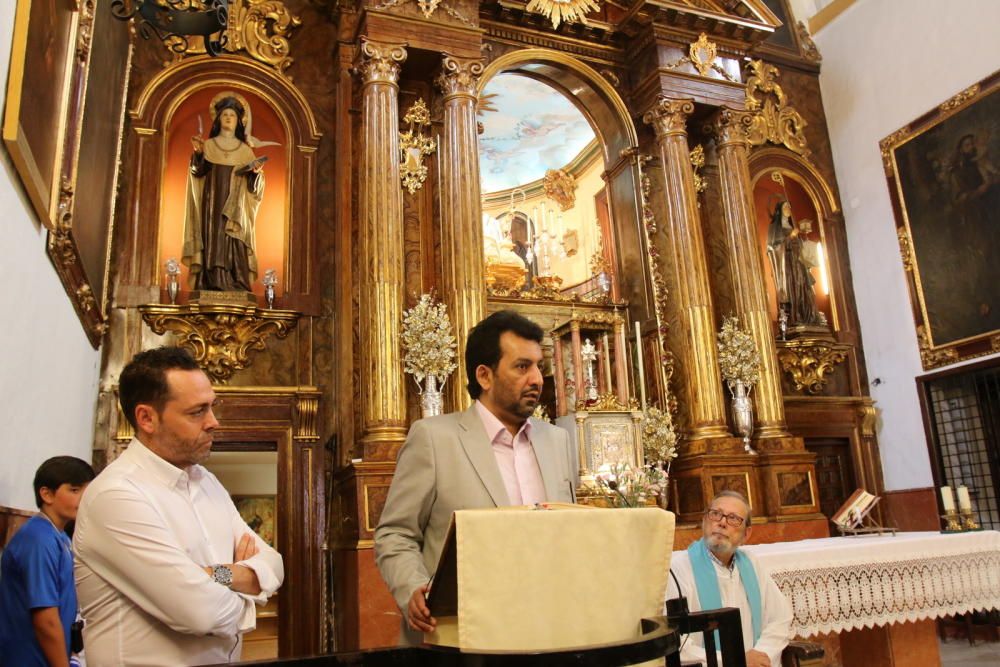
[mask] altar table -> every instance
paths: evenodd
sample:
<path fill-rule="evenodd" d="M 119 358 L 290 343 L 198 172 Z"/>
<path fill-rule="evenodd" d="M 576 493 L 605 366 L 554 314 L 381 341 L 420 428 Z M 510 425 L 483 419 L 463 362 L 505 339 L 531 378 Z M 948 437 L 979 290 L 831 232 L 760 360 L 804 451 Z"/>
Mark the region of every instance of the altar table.
<path fill-rule="evenodd" d="M 847 658 L 854 653 L 866 655 L 864 665 L 878 665 L 875 644 L 890 645 L 892 655 L 886 654 L 889 664 L 931 665 L 940 662 L 927 654 L 939 655 L 933 619 L 1000 607 L 1000 531 L 979 531 L 951 534 L 920 532 L 818 539 L 743 547 L 769 570 L 778 586 L 792 602 L 794 613 L 793 630 L 797 636 L 808 637 L 840 632 L 845 667 L 854 666 Z M 903 654 L 913 654 L 911 663 Z"/>

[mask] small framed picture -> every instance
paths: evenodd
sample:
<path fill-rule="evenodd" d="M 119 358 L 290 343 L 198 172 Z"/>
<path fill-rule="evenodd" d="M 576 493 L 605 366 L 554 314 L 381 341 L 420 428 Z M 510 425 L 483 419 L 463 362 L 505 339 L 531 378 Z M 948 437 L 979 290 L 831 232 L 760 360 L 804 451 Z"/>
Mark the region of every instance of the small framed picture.
<path fill-rule="evenodd" d="M 233 496 L 233 501 L 240 515 L 250 528 L 266 543 L 273 548 L 276 548 L 276 526 L 275 495 L 259 495 L 257 496 Z"/>

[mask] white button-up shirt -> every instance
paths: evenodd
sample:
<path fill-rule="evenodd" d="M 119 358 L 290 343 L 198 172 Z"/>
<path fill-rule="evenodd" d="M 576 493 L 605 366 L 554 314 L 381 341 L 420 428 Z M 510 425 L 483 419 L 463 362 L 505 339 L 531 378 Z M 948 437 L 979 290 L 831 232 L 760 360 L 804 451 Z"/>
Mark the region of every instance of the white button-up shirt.
<path fill-rule="evenodd" d="M 240 660 L 242 634 L 256 627 L 255 602 L 262 603 L 281 586 L 284 574 L 281 556 L 257 537 L 258 554 L 241 563 L 255 571 L 263 593 L 255 598 L 234 592 L 212 580 L 203 567 L 232 563 L 240 537 L 252 531 L 241 518 L 225 489 L 212 474 L 197 464 L 184 470 L 173 466 L 133 439 L 125 452 L 97 476 L 85 491 L 79 509 L 74 537 L 75 575 L 84 626 L 87 662 L 90 667 L 206 665 Z"/>
<path fill-rule="evenodd" d="M 531 421 L 526 419 L 516 435 L 512 436 L 504 424 L 477 399 L 475 406 L 491 443 L 511 506 L 532 505 L 547 501 L 544 484 L 531 440 Z"/>

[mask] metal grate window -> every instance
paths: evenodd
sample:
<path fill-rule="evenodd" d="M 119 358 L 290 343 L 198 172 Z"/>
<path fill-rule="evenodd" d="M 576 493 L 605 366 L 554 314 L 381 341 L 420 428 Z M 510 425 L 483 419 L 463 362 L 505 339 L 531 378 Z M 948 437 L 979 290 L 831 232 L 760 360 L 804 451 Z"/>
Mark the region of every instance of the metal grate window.
<path fill-rule="evenodd" d="M 942 477 L 941 483 L 956 486 L 963 484 L 968 487 L 977 520 L 984 529 L 1000 529 L 1000 508 L 998 504 L 1000 476 L 1000 368 L 990 368 L 926 381 L 924 385 L 931 423 L 932 439 Z"/>

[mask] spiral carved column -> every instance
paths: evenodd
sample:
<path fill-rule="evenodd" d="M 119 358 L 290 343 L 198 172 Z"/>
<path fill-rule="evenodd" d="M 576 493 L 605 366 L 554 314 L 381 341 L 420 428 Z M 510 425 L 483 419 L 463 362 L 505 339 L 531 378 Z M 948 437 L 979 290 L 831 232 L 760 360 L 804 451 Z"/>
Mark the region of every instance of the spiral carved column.
<path fill-rule="evenodd" d="M 742 111 L 723 109 L 712 119 L 711 129 L 716 139 L 725 243 L 729 249 L 727 269 L 732 287 L 734 306 L 743 326 L 748 328 L 761 357 L 759 380 L 755 393 L 755 438 L 785 437 L 789 435 L 786 425 L 780 378 L 763 277 L 763 269 L 757 236 L 748 162 L 749 143 L 746 132 L 752 116 Z"/>
<path fill-rule="evenodd" d="M 663 174 L 664 207 L 667 212 L 666 235 L 671 246 L 668 251 L 674 265 L 675 291 L 673 295 L 681 322 L 689 331 L 688 344 L 675 351 L 686 371 L 680 379 L 685 385 L 688 400 L 689 426 L 688 441 L 694 441 L 728 436 L 715 338 L 715 328 L 704 242 L 700 225 L 692 167 L 690 163 L 686 123 L 688 117 L 694 110 L 693 101 L 660 98 L 651 110 L 643 116 L 644 122 L 653 126 L 659 148 Z"/>
<path fill-rule="evenodd" d="M 444 118 L 439 181 L 441 192 L 440 230 L 442 263 L 441 290 L 455 326 L 458 361 L 451 390 L 448 394 L 448 411 L 462 410 L 471 403 L 464 388 L 466 381 L 465 350 L 468 331 L 485 316 L 485 286 L 476 119 L 475 115 L 477 81 L 483 70 L 483 63 L 477 59 L 462 59 L 445 54 L 437 83 L 444 94 Z"/>
<path fill-rule="evenodd" d="M 360 380 L 362 403 L 361 441 L 365 459 L 394 456 L 392 445 L 404 441 L 406 433 L 406 395 L 399 342 L 404 298 L 404 264 L 403 203 L 399 172 L 400 162 L 397 82 L 401 65 L 407 55 L 403 45 L 362 40 L 357 68 L 362 80 L 362 109 L 360 151 L 358 260 L 360 297 Z"/>

